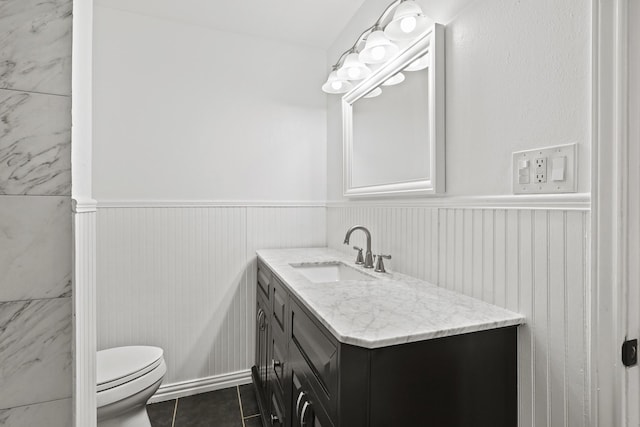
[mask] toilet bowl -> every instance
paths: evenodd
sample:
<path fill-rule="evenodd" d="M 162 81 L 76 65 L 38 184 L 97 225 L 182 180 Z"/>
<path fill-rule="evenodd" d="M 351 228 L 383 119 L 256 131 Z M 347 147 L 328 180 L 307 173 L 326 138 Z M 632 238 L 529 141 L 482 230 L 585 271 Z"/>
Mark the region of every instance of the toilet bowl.
<path fill-rule="evenodd" d="M 98 427 L 151 427 L 146 410 L 146 404 L 151 397 L 159 388 L 166 372 L 166 367 L 163 357 L 163 350 L 157 347 L 143 346 L 128 346 L 102 350 L 97 353 L 97 403 Z"/>

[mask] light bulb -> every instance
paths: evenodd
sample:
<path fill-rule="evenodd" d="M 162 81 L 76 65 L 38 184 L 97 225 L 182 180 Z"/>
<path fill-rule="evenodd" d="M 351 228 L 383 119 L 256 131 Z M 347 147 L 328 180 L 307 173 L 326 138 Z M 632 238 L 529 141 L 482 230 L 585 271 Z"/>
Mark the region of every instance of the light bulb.
<path fill-rule="evenodd" d="M 400 25 L 401 30 L 405 33 L 410 33 L 415 30 L 415 29 L 417 25 L 417 21 L 415 17 L 413 16 L 408 16 L 410 17 L 406 17 L 401 20 Z"/>
<path fill-rule="evenodd" d="M 337 70 L 333 70 L 329 75 L 326 83 L 322 85 L 322 89 L 325 93 L 334 94 L 344 93 L 348 92 L 351 88 L 351 84 L 338 76 Z"/>
<path fill-rule="evenodd" d="M 383 59 L 385 55 L 385 48 L 382 46 L 377 46 L 371 49 L 371 57 L 375 60 L 377 61 Z"/>
<path fill-rule="evenodd" d="M 346 56 L 342 65 L 337 71 L 337 75 L 342 81 L 349 80 L 360 80 L 366 77 L 371 74 L 371 70 L 363 63 L 359 59 L 359 53 L 353 52 Z"/>

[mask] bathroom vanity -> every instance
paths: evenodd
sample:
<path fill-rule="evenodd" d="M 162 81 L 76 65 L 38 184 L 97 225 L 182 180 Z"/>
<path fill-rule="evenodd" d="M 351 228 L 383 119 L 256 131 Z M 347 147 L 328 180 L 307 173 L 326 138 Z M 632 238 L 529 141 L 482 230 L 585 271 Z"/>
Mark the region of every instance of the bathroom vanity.
<path fill-rule="evenodd" d="M 354 265 L 353 260 L 339 252 L 324 248 L 314 249 L 258 250 L 256 360 L 252 373 L 265 426 L 332 426 L 336 427 L 432 425 L 444 427 L 467 426 L 511 427 L 517 425 L 517 326 L 525 321 L 521 315 L 395 272 L 379 273 Z"/>

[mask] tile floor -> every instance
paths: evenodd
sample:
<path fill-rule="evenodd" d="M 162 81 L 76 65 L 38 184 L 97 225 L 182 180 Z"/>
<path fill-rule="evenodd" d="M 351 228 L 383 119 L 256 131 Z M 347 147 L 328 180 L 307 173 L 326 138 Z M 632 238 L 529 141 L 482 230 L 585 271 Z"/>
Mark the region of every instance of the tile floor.
<path fill-rule="evenodd" d="M 252 383 L 192 396 L 148 405 L 147 410 L 153 427 L 262 427 L 258 405 Z"/>

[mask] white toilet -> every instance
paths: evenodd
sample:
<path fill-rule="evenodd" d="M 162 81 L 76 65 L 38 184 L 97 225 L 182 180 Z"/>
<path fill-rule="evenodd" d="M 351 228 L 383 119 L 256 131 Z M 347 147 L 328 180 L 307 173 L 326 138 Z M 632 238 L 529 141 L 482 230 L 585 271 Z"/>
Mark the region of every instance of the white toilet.
<path fill-rule="evenodd" d="M 98 427 L 151 427 L 146 410 L 146 405 L 151 396 L 158 390 L 166 372 L 166 367 L 163 357 L 163 350 L 157 347 L 145 346 L 128 346 L 102 350 L 97 353 L 97 403 Z"/>

